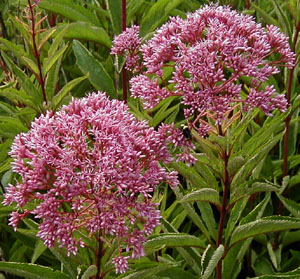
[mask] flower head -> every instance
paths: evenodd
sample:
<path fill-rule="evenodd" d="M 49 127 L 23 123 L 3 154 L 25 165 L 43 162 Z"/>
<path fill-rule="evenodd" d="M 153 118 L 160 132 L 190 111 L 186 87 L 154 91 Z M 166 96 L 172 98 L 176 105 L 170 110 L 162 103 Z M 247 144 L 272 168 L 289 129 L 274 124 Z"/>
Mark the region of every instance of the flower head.
<path fill-rule="evenodd" d="M 130 114 L 126 105 L 118 100 L 111 101 L 102 93 L 94 93 L 80 100 L 74 99 L 69 105 L 64 107 L 56 115 L 49 112 L 34 121 L 28 133 L 22 133 L 15 138 L 10 154 L 14 158 L 13 171 L 21 175 L 21 181 L 15 185 L 10 185 L 5 196 L 4 205 L 15 203 L 21 208 L 31 201 L 35 208 L 20 213 L 12 212 L 10 223 L 15 228 L 23 217 L 31 214 L 42 221 L 39 226 L 38 235 L 49 248 L 58 243 L 70 253 L 76 254 L 78 247 L 83 247 L 85 242 L 75 237 L 75 232 L 81 229 L 87 230 L 90 236 L 95 232 L 116 237 L 120 245 L 119 249 L 132 250 L 132 257 L 143 256 L 143 249 L 142 245 L 146 238 L 159 223 L 160 213 L 157 209 L 157 205 L 151 201 L 154 188 L 162 181 L 168 182 L 173 185 L 178 184 L 176 172 L 168 173 L 165 168 L 160 166 L 159 161 L 170 162 L 171 158 L 165 143 L 165 139 L 145 122 L 139 122 Z M 119 257 L 114 260 L 118 272 L 123 272 L 128 266 L 126 257 Z"/>
<path fill-rule="evenodd" d="M 279 73 L 279 66 L 293 67 L 295 56 L 291 51 L 288 43 L 288 39 L 277 27 L 270 25 L 265 28 L 255 22 L 252 16 L 240 14 L 226 6 L 207 5 L 193 13 L 188 15 L 186 19 L 175 17 L 158 29 L 153 37 L 141 46 L 140 50 L 143 58 L 142 63 L 144 71 L 130 81 L 132 95 L 143 100 L 146 108 L 152 108 L 169 96 L 181 96 L 180 100 L 184 107 L 185 117 L 191 119 L 191 127 L 202 133 L 205 129 L 200 120 L 209 117 L 219 124 L 224 118 L 227 112 L 231 110 L 238 103 L 242 103 L 245 110 L 255 107 L 260 108 L 269 115 L 276 107 L 282 111 L 286 109 L 287 104 L 282 96 L 269 87 L 262 89 L 260 85 L 272 75 Z M 243 87 L 245 77 L 248 77 L 247 88 Z M 241 94 L 242 90 L 247 94 Z"/>

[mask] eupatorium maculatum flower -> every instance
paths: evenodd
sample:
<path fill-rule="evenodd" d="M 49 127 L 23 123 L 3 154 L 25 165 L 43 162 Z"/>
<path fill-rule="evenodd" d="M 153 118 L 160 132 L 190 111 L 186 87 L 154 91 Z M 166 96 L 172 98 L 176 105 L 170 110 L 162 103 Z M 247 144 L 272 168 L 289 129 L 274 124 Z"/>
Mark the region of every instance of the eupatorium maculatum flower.
<path fill-rule="evenodd" d="M 207 117 L 215 120 L 215 124 L 220 124 L 226 114 L 239 102 L 245 110 L 257 107 L 270 116 L 272 110 L 277 109 L 284 111 L 288 105 L 284 96 L 276 93 L 275 88 L 261 85 L 272 75 L 279 73 L 279 66 L 293 67 L 295 55 L 290 49 L 287 37 L 275 26 L 263 26 L 255 22 L 252 16 L 240 14 L 226 6 L 207 5 L 193 13 L 188 15 L 186 19 L 175 17 L 158 29 L 152 38 L 139 47 L 142 63 L 135 68 L 143 69 L 140 74 L 132 78 L 130 82 L 132 96 L 143 99 L 145 108 L 152 108 L 169 96 L 181 96 L 181 102 L 185 109 L 185 117 L 190 119 L 190 125 L 202 135 L 206 133 L 209 127 L 200 119 Z M 135 26 L 131 33 L 131 37 L 136 37 L 138 30 Z M 136 53 L 137 44 L 132 44 L 130 49 L 134 48 Z M 114 42 L 118 44 L 117 37 Z"/>
<path fill-rule="evenodd" d="M 20 175 L 20 181 L 15 185 L 9 185 L 4 202 L 5 206 L 16 202 L 20 210 L 30 202 L 32 209 L 11 213 L 10 224 L 16 229 L 19 222 L 29 214 L 41 220 L 39 227 L 38 235 L 44 242 L 46 246 L 51 247 L 57 243 L 66 248 L 69 253 L 76 254 L 79 246 L 84 247 L 84 242 L 75 236 L 76 231 L 81 230 L 87 231 L 88 235 L 103 235 L 116 237 L 119 244 L 120 253 L 124 249 L 132 252 L 131 257 L 137 257 L 143 255 L 143 243 L 147 237 L 159 223 L 160 215 L 157 205 L 151 201 L 154 188 L 163 181 L 175 186 L 178 182 L 176 172 L 169 173 L 160 165 L 159 160 L 167 163 L 172 160 L 166 146 L 166 138 L 152 128 L 148 127 L 147 123 L 137 121 L 124 103 L 116 100 L 111 101 L 102 93 L 94 93 L 80 100 L 74 98 L 69 105 L 62 108 L 60 112 L 53 114 L 49 112 L 34 121 L 29 132 L 20 134 L 15 138 L 10 154 L 14 160 L 12 170 Z M 125 272 L 128 266 L 127 257 L 118 255 L 113 259 L 117 272 Z"/>

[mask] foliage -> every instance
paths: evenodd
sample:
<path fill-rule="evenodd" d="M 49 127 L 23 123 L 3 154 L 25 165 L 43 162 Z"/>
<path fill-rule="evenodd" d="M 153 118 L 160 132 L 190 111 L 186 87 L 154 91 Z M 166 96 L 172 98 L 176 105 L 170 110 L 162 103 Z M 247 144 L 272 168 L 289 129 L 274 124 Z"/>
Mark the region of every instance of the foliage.
<path fill-rule="evenodd" d="M 300 229 L 300 198 L 298 188 L 300 184 L 299 126 L 300 88 L 299 64 L 300 42 L 300 0 L 218 1 L 219 5 L 229 5 L 240 12 L 252 16 L 263 26 L 270 24 L 276 25 L 286 35 L 291 49 L 296 55 L 295 66 L 284 69 L 264 80 L 259 90 L 266 92 L 269 88 L 286 96 L 289 107 L 283 114 L 277 110 L 267 116 L 257 109 L 245 111 L 238 105 L 234 106 L 218 120 L 206 117 L 202 123 L 214 128 L 199 135 L 195 127 L 189 124 L 194 120 L 192 114 L 183 114 L 188 105 L 182 103 L 182 96 L 171 96 L 157 100 L 155 106 L 144 108 L 142 100 L 129 97 L 124 93 L 137 75 L 145 72 L 145 66 L 136 67 L 131 73 L 128 57 L 142 61 L 139 52 L 133 50 L 110 53 L 113 43 L 125 27 L 139 26 L 138 43 L 144 44 L 152 40 L 156 30 L 166 22 L 169 16 L 177 16 L 185 20 L 188 14 L 213 1 L 179 0 L 86 0 L 82 1 L 76 0 L 5 0 L 0 3 L 0 25 L 1 29 L 0 46 L 0 187 L 0 278 L 96 278 L 171 278 L 215 278 L 219 279 L 250 278 L 298 278 L 300 273 L 299 259 Z M 171 149 L 173 156 L 183 160 L 162 163 L 162 168 L 178 172 L 180 184 L 175 188 L 163 183 L 154 190 L 152 202 L 159 204 L 161 221 L 144 245 L 145 257 L 129 259 L 129 268 L 125 274 L 116 274 L 112 259 L 120 244 L 113 238 L 97 238 L 84 231 L 76 231 L 76 239 L 81 238 L 87 248 L 79 248 L 77 255 L 68 256 L 65 248 L 54 246 L 48 249 L 37 235 L 41 221 L 30 216 L 19 224 L 17 232 L 7 225 L 11 211 L 19 210 L 15 204 L 5 207 L 2 203 L 10 184 L 20 183 L 21 177 L 11 169 L 12 158 L 8 154 L 16 134 L 28 132 L 34 120 L 48 111 L 58 112 L 63 105 L 68 105 L 72 97 L 81 98 L 94 91 L 105 91 L 110 98 L 124 100 L 138 120 L 145 120 L 159 132 L 165 131 L 176 147 Z M 174 83 L 170 83 L 176 63 L 166 65 L 161 77 L 155 79 L 154 73 L 147 73 L 147 78 L 156 81 L 159 87 L 174 92 Z M 251 77 L 242 74 L 237 82 L 244 101 L 251 90 Z M 271 63 L 279 58 L 278 54 L 272 52 L 268 57 L 263 57 L 263 62 Z M 103 241 L 106 253 L 99 255 L 99 245 Z M 120 252 L 125 259 L 129 256 L 125 246 Z M 33 201 L 26 210 L 31 210 L 37 205 Z M 121 8 L 126 2 L 126 18 Z M 66 203 L 61 212 L 69 212 Z M 225 78 L 233 74 L 229 71 L 225 73 Z M 172 139 L 172 130 L 177 133 Z M 140 87 L 149 85 L 141 83 Z"/>

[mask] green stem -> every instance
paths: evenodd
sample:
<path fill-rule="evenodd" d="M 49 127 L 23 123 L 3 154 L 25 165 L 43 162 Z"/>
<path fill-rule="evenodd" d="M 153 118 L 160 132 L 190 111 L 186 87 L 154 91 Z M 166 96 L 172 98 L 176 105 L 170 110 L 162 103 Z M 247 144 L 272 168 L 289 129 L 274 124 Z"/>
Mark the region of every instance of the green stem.
<path fill-rule="evenodd" d="M 223 197 L 222 204 L 222 208 L 221 208 L 219 224 L 218 231 L 217 243 L 217 247 L 222 244 L 224 227 L 225 227 L 225 221 L 227 210 L 227 205 L 229 196 L 230 184 L 230 179 L 228 171 L 228 163 L 230 154 L 229 154 L 225 149 L 223 153 L 224 167 L 224 176 L 222 180 L 224 185 Z M 222 279 L 222 263 L 223 259 L 220 259 L 220 260 L 217 265 L 216 269 L 217 279 Z M 219 134 L 223 136 L 222 130 L 220 124 L 219 127 Z"/>
<path fill-rule="evenodd" d="M 96 262 L 97 270 L 96 279 L 102 279 L 103 277 L 101 273 L 101 261 L 103 254 L 102 255 L 103 249 L 103 240 L 102 242 L 100 235 L 101 237 L 101 233 L 99 233 L 98 244 L 98 248 L 96 254 Z"/>

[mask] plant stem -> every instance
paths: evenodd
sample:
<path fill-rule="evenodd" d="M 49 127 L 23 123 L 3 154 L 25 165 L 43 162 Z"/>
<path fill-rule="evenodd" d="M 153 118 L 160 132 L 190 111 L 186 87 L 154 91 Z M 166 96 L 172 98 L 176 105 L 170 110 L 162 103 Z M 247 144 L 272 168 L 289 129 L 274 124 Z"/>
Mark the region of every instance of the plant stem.
<path fill-rule="evenodd" d="M 33 43 L 34 55 L 36 59 L 39 72 L 39 76 L 38 80 L 41 86 L 41 88 L 43 96 L 44 101 L 46 104 L 47 106 L 47 99 L 45 89 L 45 82 L 42 71 L 40 56 L 40 54 L 37 47 L 36 40 L 35 20 L 35 17 L 32 4 L 31 5 L 31 0 L 28 0 L 28 3 L 31 15 L 32 30 L 32 39 Z"/>
<path fill-rule="evenodd" d="M 127 103 L 127 72 L 125 68 L 126 67 L 123 67 L 122 72 L 122 80 L 123 98 L 124 102 Z M 125 31 L 126 29 L 126 0 L 122 0 L 122 31 Z"/>
<path fill-rule="evenodd" d="M 222 180 L 224 185 L 223 197 L 222 204 L 222 208 L 221 208 L 219 224 L 218 231 L 217 243 L 217 247 L 222 244 L 222 240 L 223 232 L 225 224 L 225 220 L 227 211 L 227 208 L 226 210 L 229 195 L 230 183 L 230 179 L 228 171 L 228 167 L 229 153 L 228 154 L 226 149 L 223 153 L 224 167 L 224 176 Z M 223 259 L 220 259 L 220 260 L 217 265 L 216 269 L 217 279 L 222 279 L 222 263 Z M 221 125 L 219 125 L 219 135 L 223 135 L 221 127 Z"/>
<path fill-rule="evenodd" d="M 102 278 L 101 269 L 101 260 L 103 255 L 102 254 L 103 247 L 103 243 L 100 237 L 101 235 L 101 233 L 99 233 L 98 244 L 98 248 L 96 254 L 96 262 L 97 270 L 96 279 L 100 279 Z"/>

